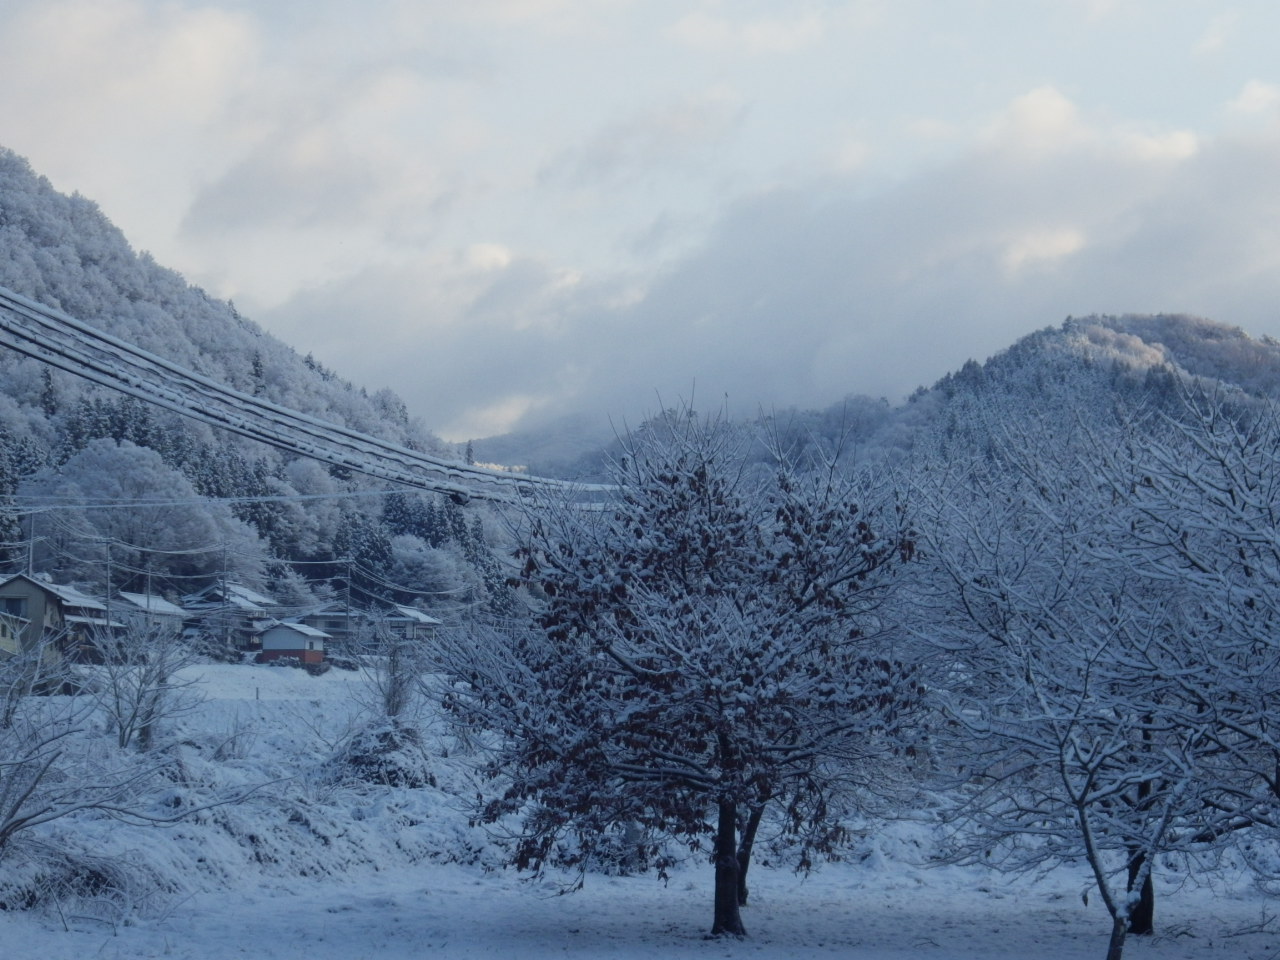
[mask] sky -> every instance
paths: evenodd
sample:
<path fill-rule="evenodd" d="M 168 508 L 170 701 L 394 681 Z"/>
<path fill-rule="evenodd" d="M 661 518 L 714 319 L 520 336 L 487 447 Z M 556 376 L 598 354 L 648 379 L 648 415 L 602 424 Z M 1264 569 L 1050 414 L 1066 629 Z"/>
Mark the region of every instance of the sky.
<path fill-rule="evenodd" d="M 852 393 L 899 399 L 972 358 L 981 360 L 1025 334 L 1073 315 L 1184 312 L 1280 337 L 1280 4 L 1266 0 L 294 0 L 0 0 L 0 144 L 25 157 L 60 190 L 91 197 L 136 247 L 370 391 L 391 386 L 428 427 L 454 441 L 535 426 L 573 412 L 628 422 L 677 401 L 736 413 L 829 405 Z"/>

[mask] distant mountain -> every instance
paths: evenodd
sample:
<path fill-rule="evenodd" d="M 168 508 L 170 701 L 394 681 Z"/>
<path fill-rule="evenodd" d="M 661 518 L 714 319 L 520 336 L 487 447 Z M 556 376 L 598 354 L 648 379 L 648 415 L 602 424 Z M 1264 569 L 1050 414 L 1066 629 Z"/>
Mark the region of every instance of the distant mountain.
<path fill-rule="evenodd" d="M 598 474 L 600 452 L 614 439 L 615 431 L 597 415 L 582 413 L 563 417 L 536 428 L 471 441 L 472 455 L 477 462 L 516 468 L 535 475 L 580 479 Z M 623 431 L 621 424 L 616 430 Z"/>
<path fill-rule="evenodd" d="M 1035 331 L 984 361 L 971 360 L 931 386 L 919 387 L 907 402 L 892 408 L 886 400 L 853 394 L 822 410 L 779 410 L 759 419 L 758 428 L 794 450 L 831 454 L 840 449 L 845 456 L 864 463 L 896 459 L 912 449 L 922 437 L 944 431 L 964 433 L 963 422 L 974 417 L 976 407 L 1004 404 L 1011 409 L 1035 407 L 1053 396 L 1064 411 L 1108 408 L 1122 397 L 1133 403 L 1148 402 L 1168 389 L 1172 378 L 1181 374 L 1223 384 L 1245 395 L 1280 396 L 1280 342 L 1268 337 L 1254 338 L 1238 328 L 1186 315 L 1070 317 L 1060 325 Z M 584 415 L 539 429 L 473 441 L 476 460 L 524 467 L 533 473 L 585 480 L 601 479 L 609 457 L 619 451 L 617 440 Z"/>

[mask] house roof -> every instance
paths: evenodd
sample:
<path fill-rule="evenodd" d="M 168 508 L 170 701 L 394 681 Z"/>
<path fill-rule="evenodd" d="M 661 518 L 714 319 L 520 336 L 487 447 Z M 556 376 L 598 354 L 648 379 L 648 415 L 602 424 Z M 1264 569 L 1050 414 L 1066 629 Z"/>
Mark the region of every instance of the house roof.
<path fill-rule="evenodd" d="M 348 617 L 352 619 L 364 618 L 366 614 L 358 609 L 348 609 L 344 603 L 336 601 L 331 601 L 306 610 L 291 619 L 320 616 L 333 617 Z"/>
<path fill-rule="evenodd" d="M 250 613 L 258 613 L 265 612 L 265 608 L 276 606 L 277 602 L 272 598 L 235 582 L 212 584 L 197 593 L 182 598 L 190 608 L 229 605 Z"/>
<path fill-rule="evenodd" d="M 0 588 L 18 580 L 23 580 L 56 597 L 66 606 L 92 610 L 106 611 L 106 604 L 70 586 L 55 584 L 49 581 L 23 574 L 17 574 L 0 581 Z"/>
<path fill-rule="evenodd" d="M 328 633 L 305 624 L 289 621 L 283 621 L 275 620 L 256 632 L 262 634 L 277 628 L 287 628 L 303 636 L 322 639 L 333 639 Z"/>
<path fill-rule="evenodd" d="M 401 618 L 408 619 L 426 625 L 443 625 L 441 621 L 415 608 L 399 605 L 394 605 L 394 610 L 397 611 Z"/>
<path fill-rule="evenodd" d="M 219 611 L 230 607 L 252 615 L 266 615 L 266 609 L 241 599 L 233 597 L 225 599 L 200 599 L 187 596 L 184 600 L 187 611 Z"/>
<path fill-rule="evenodd" d="M 253 590 L 242 584 L 231 582 L 225 585 L 227 594 L 255 605 L 264 606 L 271 606 L 276 605 L 277 601 L 269 596 Z"/>
<path fill-rule="evenodd" d="M 118 593 L 118 597 L 146 612 L 163 616 L 178 617 L 185 617 L 187 612 L 181 607 L 155 595 L 131 593 L 122 591 Z"/>
<path fill-rule="evenodd" d="M 125 625 L 119 622 L 101 617 L 96 617 L 69 615 L 64 618 L 66 623 L 85 626 L 109 627 L 116 628 L 123 628 Z"/>

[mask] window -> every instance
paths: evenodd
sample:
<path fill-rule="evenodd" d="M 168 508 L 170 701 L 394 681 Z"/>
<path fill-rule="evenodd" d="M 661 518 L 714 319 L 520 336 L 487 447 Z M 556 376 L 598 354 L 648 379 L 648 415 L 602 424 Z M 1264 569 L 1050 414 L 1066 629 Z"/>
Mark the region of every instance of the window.
<path fill-rule="evenodd" d="M 26 618 L 27 614 L 27 598 L 23 597 L 6 597 L 0 599 L 0 612 L 6 615 L 17 617 Z"/>

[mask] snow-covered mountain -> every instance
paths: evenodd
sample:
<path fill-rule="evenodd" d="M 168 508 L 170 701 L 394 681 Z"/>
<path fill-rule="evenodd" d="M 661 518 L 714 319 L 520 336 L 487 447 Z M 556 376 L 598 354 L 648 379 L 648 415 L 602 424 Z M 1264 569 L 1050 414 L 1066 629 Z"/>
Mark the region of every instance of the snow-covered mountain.
<path fill-rule="evenodd" d="M 197 569 L 211 574 L 215 568 L 303 597 L 354 580 L 360 590 L 406 602 L 425 601 L 431 596 L 482 596 L 476 562 L 486 551 L 477 516 L 451 516 L 459 508 L 416 495 L 389 520 L 383 498 L 361 496 L 373 483 L 140 403 L 9 351 L 0 351 L 0 496 L 17 497 L 17 512 L 4 516 L 9 568 L 33 561 L 56 577 L 104 590 L 101 555 L 84 544 L 119 535 L 119 525 L 85 504 L 150 493 L 172 499 L 238 498 L 238 502 L 187 508 L 204 515 L 206 535 L 185 547 L 211 551 Z M 0 285 L 212 379 L 294 410 L 427 453 L 456 458 L 459 453 L 431 434 L 389 389 L 371 395 L 275 338 L 236 311 L 134 249 L 91 200 L 61 194 L 14 153 L 0 149 Z M 191 566 L 135 553 L 132 559 L 161 577 L 162 588 L 181 593 L 194 584 L 162 579 L 192 574 Z M 132 546 L 172 550 L 174 544 L 149 541 Z M 49 498 L 63 498 L 55 512 Z"/>
<path fill-rule="evenodd" d="M 1011 408 L 1043 400 L 1050 390 L 1065 409 L 1108 405 L 1122 397 L 1137 404 L 1167 393 L 1174 377 L 1185 374 L 1248 396 L 1280 396 L 1280 343 L 1269 337 L 1254 338 L 1239 328 L 1187 315 L 1130 315 L 1068 318 L 1059 325 L 1034 331 L 985 361 L 972 360 L 930 386 L 919 386 L 906 403 L 893 406 L 887 400 L 857 394 L 855 382 L 848 397 L 821 410 L 779 409 L 758 418 L 762 429 L 800 447 L 813 444 L 831 451 L 839 443 L 862 460 L 894 459 L 912 448 L 922 436 L 969 417 L 971 404 L 1006 403 Z M 582 417 L 535 431 L 474 440 L 476 459 L 523 466 L 538 474 L 597 480 L 605 474 L 608 457 L 619 449 L 617 439 Z M 640 424 L 618 424 L 619 434 Z"/>

